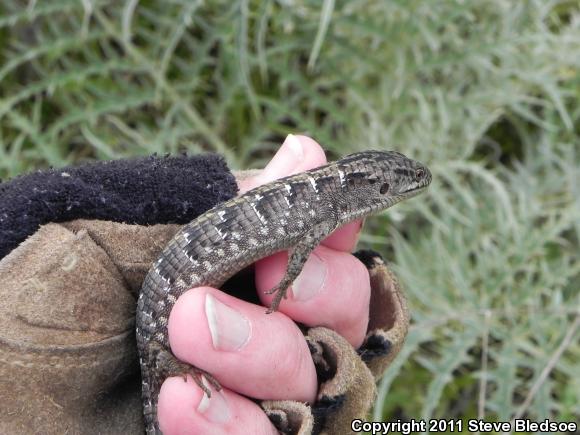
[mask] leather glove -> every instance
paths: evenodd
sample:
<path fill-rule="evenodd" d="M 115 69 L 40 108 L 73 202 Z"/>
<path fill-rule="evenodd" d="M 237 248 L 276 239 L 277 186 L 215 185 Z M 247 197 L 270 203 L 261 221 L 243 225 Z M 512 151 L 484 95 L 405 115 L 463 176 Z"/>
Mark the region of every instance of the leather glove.
<path fill-rule="evenodd" d="M 0 433 L 143 433 L 139 370 L 134 333 L 134 312 L 140 285 L 149 267 L 180 226 L 214 205 L 233 196 L 237 188 L 234 178 L 220 158 L 215 156 L 188 157 L 152 158 L 119 161 L 34 173 L 0 185 L 0 255 L 6 255 L 0 262 Z M 305 334 L 316 366 L 320 384 L 316 403 L 311 406 L 291 401 L 263 401 L 262 407 L 281 432 L 303 434 L 318 433 L 339 434 L 348 432 L 352 418 L 365 418 L 376 395 L 375 383 L 400 349 L 408 328 L 407 306 L 397 282 L 377 254 L 365 250 L 357 255 L 369 270 L 372 289 L 368 333 L 363 346 L 356 351 L 339 335 L 323 327 L 308 329 Z M 183 179 L 189 180 L 187 189 L 183 188 Z"/>

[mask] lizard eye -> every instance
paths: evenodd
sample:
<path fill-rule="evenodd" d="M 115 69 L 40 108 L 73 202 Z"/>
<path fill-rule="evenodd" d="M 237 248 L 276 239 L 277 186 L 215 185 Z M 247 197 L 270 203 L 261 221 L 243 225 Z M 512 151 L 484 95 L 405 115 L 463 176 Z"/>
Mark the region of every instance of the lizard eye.
<path fill-rule="evenodd" d="M 389 183 L 385 183 L 381 185 L 380 190 L 380 194 L 385 194 L 389 192 L 390 187 Z"/>
<path fill-rule="evenodd" d="M 369 175 L 368 180 L 370 184 L 374 184 L 378 181 L 378 177 L 376 176 L 370 176 Z"/>
<path fill-rule="evenodd" d="M 415 177 L 416 181 L 418 181 L 422 179 L 425 173 L 424 169 L 422 168 L 417 168 L 415 172 Z"/>

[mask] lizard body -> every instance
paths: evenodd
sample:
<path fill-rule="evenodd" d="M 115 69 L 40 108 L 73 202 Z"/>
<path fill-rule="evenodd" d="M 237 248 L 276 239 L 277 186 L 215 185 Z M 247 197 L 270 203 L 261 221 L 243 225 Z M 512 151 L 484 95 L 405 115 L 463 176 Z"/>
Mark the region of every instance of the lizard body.
<path fill-rule="evenodd" d="M 312 250 L 335 229 L 347 223 L 387 208 L 402 200 L 417 195 L 431 183 L 431 174 L 425 166 L 396 152 L 366 151 L 349 155 L 335 162 L 302 173 L 279 179 L 249 191 L 238 197 L 218 205 L 183 227 L 168 244 L 145 278 L 138 301 L 136 334 L 142 374 L 145 424 L 148 434 L 160 434 L 157 419 L 157 398 L 163 380 L 168 376 L 192 373 L 198 384 L 209 395 L 209 389 L 200 381 L 203 373 L 219 390 L 219 384 L 210 376 L 195 368 L 176 360 L 170 350 L 167 328 L 169 314 L 178 297 L 190 288 L 202 286 L 218 287 L 243 268 L 262 258 L 283 250 L 291 249 L 286 274 L 275 288 L 269 292 L 276 294 L 268 313 L 276 310 L 287 289 L 298 275 Z"/>

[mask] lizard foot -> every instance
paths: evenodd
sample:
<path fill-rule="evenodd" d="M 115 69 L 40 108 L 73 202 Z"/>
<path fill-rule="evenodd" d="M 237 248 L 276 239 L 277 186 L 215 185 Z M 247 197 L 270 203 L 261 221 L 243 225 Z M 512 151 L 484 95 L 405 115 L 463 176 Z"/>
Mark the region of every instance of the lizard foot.
<path fill-rule="evenodd" d="M 221 386 L 217 380 L 212 375 L 205 371 L 177 359 L 172 353 L 158 345 L 157 345 L 155 350 L 156 352 L 156 366 L 158 369 L 160 374 L 165 378 L 175 376 L 181 376 L 186 383 L 187 379 L 187 374 L 191 375 L 196 384 L 204 391 L 208 398 L 211 397 L 211 390 L 205 382 L 204 384 L 204 379 L 212 385 L 217 391 L 221 391 Z"/>
<path fill-rule="evenodd" d="M 272 294 L 277 293 L 272 301 L 270 306 L 266 312 L 268 315 L 278 310 L 280 303 L 283 298 L 287 298 L 287 293 L 288 285 L 283 286 L 279 285 L 270 290 L 265 292 L 265 294 Z"/>

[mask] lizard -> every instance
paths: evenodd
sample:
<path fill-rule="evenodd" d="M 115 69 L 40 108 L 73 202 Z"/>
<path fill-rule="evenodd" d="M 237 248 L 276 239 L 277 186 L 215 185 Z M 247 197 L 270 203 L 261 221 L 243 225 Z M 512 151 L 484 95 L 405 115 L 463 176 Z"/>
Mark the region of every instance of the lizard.
<path fill-rule="evenodd" d="M 212 394 L 202 377 L 219 390 L 219 382 L 206 372 L 180 361 L 171 353 L 167 328 L 169 313 L 180 295 L 191 288 L 203 286 L 218 287 L 243 268 L 262 258 L 283 250 L 290 250 L 287 269 L 279 284 L 266 293 L 275 294 L 267 313 L 276 311 L 290 286 L 301 271 L 310 254 L 321 241 L 342 225 L 390 207 L 425 190 L 431 182 L 432 175 L 426 166 L 395 151 L 365 151 L 352 154 L 329 164 L 276 180 L 248 191 L 237 197 L 217 205 L 180 229 L 166 246 L 145 277 L 138 300 L 136 314 L 136 334 L 142 378 L 142 393 L 146 434 L 161 434 L 157 419 L 157 398 L 162 383 L 166 377 L 191 375 L 208 397 Z"/>

